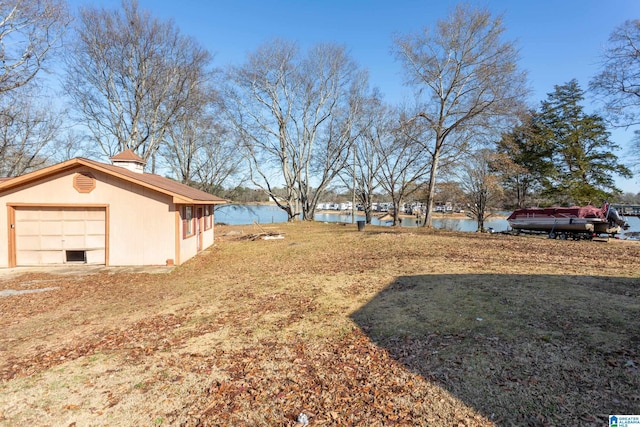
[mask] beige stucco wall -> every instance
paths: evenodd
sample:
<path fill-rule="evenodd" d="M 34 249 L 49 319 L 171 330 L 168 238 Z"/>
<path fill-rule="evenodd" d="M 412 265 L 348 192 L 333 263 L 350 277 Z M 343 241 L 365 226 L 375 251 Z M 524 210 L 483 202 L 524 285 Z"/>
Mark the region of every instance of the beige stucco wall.
<path fill-rule="evenodd" d="M 183 263 L 190 258 L 197 254 L 198 244 L 197 235 L 193 235 L 182 240 L 182 216 L 180 218 L 180 231 L 179 238 L 181 239 L 180 250 L 180 263 Z M 201 230 L 203 235 L 202 238 L 202 250 L 211 246 L 214 242 L 214 229 L 204 230 L 204 224 L 205 218 L 202 218 L 202 225 Z M 180 214 L 182 215 L 182 211 L 180 208 Z M 195 214 L 195 207 L 194 209 L 194 216 Z"/>
<path fill-rule="evenodd" d="M 210 230 L 205 231 L 204 242 L 204 248 L 208 248 L 214 244 L 214 225 L 215 221 L 214 217 L 213 208 L 212 206 L 210 214 L 211 213 L 212 216 L 211 221 L 212 226 Z"/>
<path fill-rule="evenodd" d="M 16 203 L 69 205 L 108 205 L 108 235 L 109 257 L 108 264 L 112 266 L 125 265 L 164 265 L 168 259 L 174 259 L 176 248 L 176 211 L 171 197 L 103 173 L 83 167 L 46 178 L 38 183 L 5 193 L 0 196 L 0 266 L 4 267 L 8 266 L 8 241 L 7 204 Z M 80 171 L 90 172 L 96 179 L 96 188 L 89 193 L 79 193 L 73 186 L 73 176 Z M 196 253 L 195 238 L 182 241 L 180 233 L 180 244 L 185 243 L 180 250 L 180 261 L 184 262 Z M 211 238 L 211 243 L 202 246 L 207 247 L 213 242 Z"/>

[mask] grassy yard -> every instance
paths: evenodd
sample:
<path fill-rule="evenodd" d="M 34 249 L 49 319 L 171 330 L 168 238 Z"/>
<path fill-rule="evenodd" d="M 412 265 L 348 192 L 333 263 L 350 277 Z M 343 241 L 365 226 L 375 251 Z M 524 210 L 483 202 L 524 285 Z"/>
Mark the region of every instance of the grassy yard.
<path fill-rule="evenodd" d="M 542 238 L 371 227 L 359 233 L 354 225 L 299 223 L 217 228 L 216 246 L 168 274 L 95 274 L 66 276 L 32 273 L 0 280 L 0 291 L 53 288 L 49 291 L 0 297 L 0 425 L 73 426 L 133 425 L 140 426 L 299 426 L 297 415 L 304 413 L 312 426 L 607 426 L 608 414 L 640 414 L 640 244 L 636 242 L 555 241 Z M 247 238 L 264 231 L 284 234 L 285 239 L 265 240 Z"/>

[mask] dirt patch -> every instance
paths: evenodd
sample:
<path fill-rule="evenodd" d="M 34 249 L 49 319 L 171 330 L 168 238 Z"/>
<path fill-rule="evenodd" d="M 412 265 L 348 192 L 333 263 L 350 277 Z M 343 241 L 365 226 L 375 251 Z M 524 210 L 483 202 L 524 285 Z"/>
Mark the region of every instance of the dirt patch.
<path fill-rule="evenodd" d="M 278 232 L 286 237 L 278 240 L 242 239 L 256 230 L 246 227 L 216 227 L 219 238 L 213 248 L 167 274 L 97 272 L 83 275 L 55 275 L 32 272 L 0 280 L 0 290 L 56 288 L 45 292 L 13 294 L 0 299 L 0 425 L 234 425 L 302 425 L 295 421 L 303 413 L 312 425 L 605 425 L 606 414 L 640 412 L 639 345 L 640 245 L 633 242 L 556 241 L 526 237 L 370 227 L 363 233 L 350 226 L 302 223 L 265 227 L 260 233 Z"/>

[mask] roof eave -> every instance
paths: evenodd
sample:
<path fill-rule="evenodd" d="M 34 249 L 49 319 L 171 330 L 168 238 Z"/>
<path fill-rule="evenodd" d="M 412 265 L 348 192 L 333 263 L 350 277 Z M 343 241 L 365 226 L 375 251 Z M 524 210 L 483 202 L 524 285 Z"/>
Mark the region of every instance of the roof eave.
<path fill-rule="evenodd" d="M 103 168 L 99 162 L 88 161 L 82 164 L 92 167 L 110 175 L 115 176 L 124 180 L 135 183 L 141 186 L 158 192 L 173 197 L 174 203 L 183 204 L 213 204 L 214 202 L 195 201 L 191 199 L 167 189 L 147 183 L 141 180 L 138 180 L 131 176 L 119 173 L 111 169 Z"/>
<path fill-rule="evenodd" d="M 225 204 L 229 202 L 226 200 L 198 200 L 186 198 L 178 196 L 173 196 L 173 204 L 194 205 L 212 205 Z"/>
<path fill-rule="evenodd" d="M 9 189 L 30 183 L 46 176 L 58 173 L 81 166 L 88 167 L 118 178 L 128 181 L 149 189 L 169 196 L 173 198 L 174 203 L 181 204 L 197 204 L 201 205 L 222 204 L 227 203 L 225 199 L 215 200 L 197 200 L 189 198 L 164 188 L 153 185 L 107 168 L 102 167 L 101 163 L 82 158 L 74 158 L 64 162 L 53 165 L 21 176 L 15 177 L 0 183 L 0 192 Z"/>
<path fill-rule="evenodd" d="M 81 158 L 74 158 L 61 163 L 60 163 L 32 172 L 0 182 L 0 192 L 9 189 L 30 183 L 39 179 L 44 176 L 45 176 L 71 169 L 79 165 L 85 164 Z"/>

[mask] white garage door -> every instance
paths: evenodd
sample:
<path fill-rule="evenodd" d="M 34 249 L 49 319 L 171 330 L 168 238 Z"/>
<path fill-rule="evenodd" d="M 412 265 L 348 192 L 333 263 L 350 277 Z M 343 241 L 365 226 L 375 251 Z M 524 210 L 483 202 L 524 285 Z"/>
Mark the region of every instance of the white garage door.
<path fill-rule="evenodd" d="M 16 207 L 15 212 L 16 261 L 17 266 L 76 263 L 105 264 L 106 243 L 105 234 L 105 208 L 69 207 L 62 208 L 24 207 Z"/>

